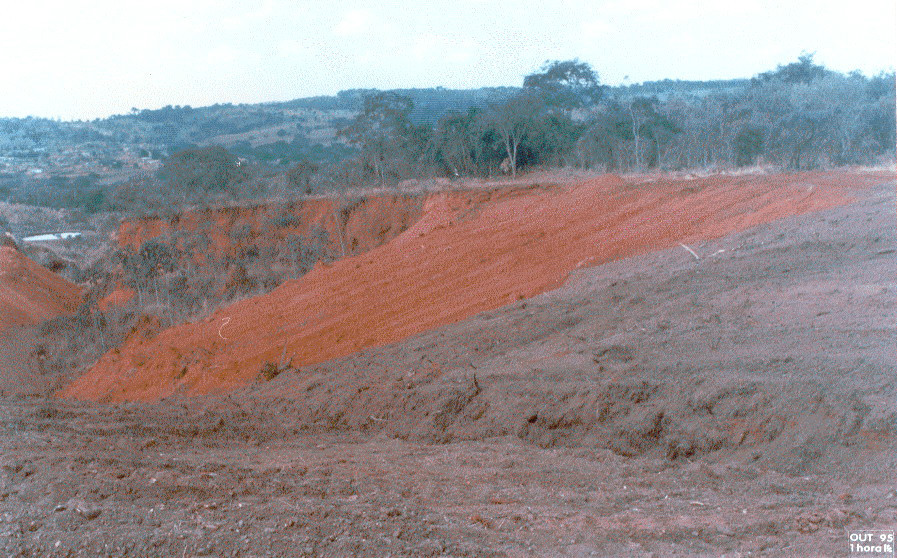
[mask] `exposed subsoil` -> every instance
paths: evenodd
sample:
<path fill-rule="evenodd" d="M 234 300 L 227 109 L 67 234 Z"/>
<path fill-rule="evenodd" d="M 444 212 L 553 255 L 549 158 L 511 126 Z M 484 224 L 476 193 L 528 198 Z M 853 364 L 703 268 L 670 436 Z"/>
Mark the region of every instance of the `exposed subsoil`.
<path fill-rule="evenodd" d="M 423 214 L 408 230 L 373 250 L 316 269 L 266 295 L 248 299 L 221 309 L 203 321 L 171 328 L 158 335 L 134 334 L 126 343 L 106 354 L 93 369 L 66 389 L 62 396 L 81 399 L 124 400 L 153 400 L 178 394 L 224 393 L 253 381 L 265 367 L 296 368 L 349 355 L 366 348 L 381 346 L 562 286 L 572 270 L 730 233 L 786 216 L 827 208 L 846 202 L 854 193 L 884 179 L 879 174 L 807 173 L 788 175 L 701 178 L 634 183 L 608 176 L 563 186 L 468 193 L 432 194 L 423 206 Z"/>
<path fill-rule="evenodd" d="M 81 302 L 82 291 L 79 287 L 36 263 L 12 246 L 0 246 L 0 332 L 15 327 L 33 325 L 61 315 L 73 313 Z"/>
<path fill-rule="evenodd" d="M 12 246 L 0 246 L 0 395 L 40 395 L 58 389 L 70 381 L 70 377 L 62 378 L 42 374 L 43 364 L 51 356 L 39 348 L 41 339 L 40 324 L 53 318 L 73 314 L 82 302 L 83 289 L 59 275 L 39 265 Z"/>
<path fill-rule="evenodd" d="M 897 343 L 897 237 L 894 175 L 844 175 L 838 195 L 856 199 L 847 205 L 778 220 L 713 240 L 684 242 L 697 256 L 680 246 L 574 271 L 562 287 L 388 344 L 324 362 L 289 368 L 269 381 L 258 380 L 226 396 L 172 397 L 153 403 L 89 403 L 49 397 L 0 397 L 0 555 L 22 556 L 848 556 L 847 530 L 897 527 Z M 721 217 L 705 225 L 723 227 Z"/>
<path fill-rule="evenodd" d="M 401 233 L 420 217 L 425 195 L 373 195 L 342 199 L 327 198 L 244 206 L 211 208 L 192 210 L 166 217 L 155 216 L 123 221 L 117 230 L 116 240 L 120 247 L 136 250 L 145 242 L 175 236 L 175 246 L 193 256 L 196 263 L 202 264 L 212 257 L 217 258 L 237 255 L 242 248 L 252 246 L 257 249 L 272 245 L 289 235 L 307 236 L 316 229 L 322 231 L 336 254 L 358 254 L 380 245 Z M 208 245 L 193 251 L 189 241 L 199 239 L 208 240 Z"/>

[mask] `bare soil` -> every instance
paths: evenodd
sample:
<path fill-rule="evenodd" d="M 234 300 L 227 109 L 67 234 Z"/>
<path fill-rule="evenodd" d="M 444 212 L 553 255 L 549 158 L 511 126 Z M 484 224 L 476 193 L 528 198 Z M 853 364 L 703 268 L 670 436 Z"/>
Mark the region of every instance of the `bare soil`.
<path fill-rule="evenodd" d="M 32 325 L 60 316 L 73 313 L 80 304 L 82 292 L 81 288 L 29 259 L 16 248 L 11 246 L 0 246 L 0 332 L 12 327 Z"/>
<path fill-rule="evenodd" d="M 736 233 L 575 270 L 560 288 L 335 359 L 299 365 L 221 396 L 171 396 L 155 402 L 82 402 L 45 397 L 0 397 L 0 555 L 27 556 L 848 556 L 848 529 L 897 527 L 897 344 L 897 237 L 894 176 L 844 176 L 844 205 L 768 222 Z"/>
<path fill-rule="evenodd" d="M 307 235 L 316 228 L 326 234 L 332 246 L 338 254 L 358 254 L 378 246 L 400 234 L 419 218 L 424 199 L 423 195 L 392 195 L 358 196 L 344 199 L 318 198 L 287 202 L 273 202 L 253 205 L 196 209 L 165 217 L 152 216 L 134 220 L 125 220 L 119 226 L 116 237 L 118 245 L 136 250 L 145 242 L 169 235 L 202 237 L 208 241 L 208 246 L 192 255 L 199 264 L 206 263 L 212 257 L 233 256 L 249 246 L 259 249 L 267 248 L 288 235 Z M 176 245 L 190 253 L 189 248 L 183 240 Z"/>
<path fill-rule="evenodd" d="M 380 346 L 560 287 L 572 270 L 723 235 L 788 215 L 827 208 L 847 202 L 850 186 L 861 189 L 881 180 L 877 175 L 805 173 L 741 177 L 723 176 L 637 183 L 609 175 L 564 185 L 538 185 L 523 189 L 431 194 L 424 205 L 423 215 L 406 231 L 374 250 L 318 267 L 297 280 L 288 281 L 267 295 L 254 297 L 229 305 L 200 321 L 170 328 L 157 335 L 139 331 L 120 347 L 107 353 L 89 372 L 62 392 L 65 397 L 99 400 L 155 400 L 176 394 L 223 393 L 253 381 L 265 366 L 303 366 L 349 355 L 366 348 Z"/>

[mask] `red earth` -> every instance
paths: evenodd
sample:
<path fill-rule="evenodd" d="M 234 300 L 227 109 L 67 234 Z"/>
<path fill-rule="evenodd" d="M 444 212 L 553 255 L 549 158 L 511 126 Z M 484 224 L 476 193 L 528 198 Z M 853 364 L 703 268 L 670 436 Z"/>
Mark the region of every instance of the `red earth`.
<path fill-rule="evenodd" d="M 624 182 L 612 177 L 512 191 L 460 193 L 432 196 L 420 221 L 393 241 L 285 285 L 273 293 L 228 307 L 208 321 L 134 338 L 100 362 L 123 389 L 96 389 L 93 396 L 111 399 L 145 397 L 153 402 L 71 400 L 52 396 L 53 388 L 23 397 L 0 393 L 0 554 L 12 556 L 434 556 L 472 557 L 849 556 L 849 533 L 897 526 L 897 388 L 895 382 L 897 303 L 897 238 L 894 173 L 837 173 Z M 246 362 L 245 376 L 202 385 L 203 365 Z M 380 332 L 378 319 L 408 337 L 351 352 L 369 331 Z M 295 360 L 272 378 L 258 378 L 257 358 Z M 195 343 L 196 353 L 183 353 L 187 369 L 170 368 L 170 353 Z M 215 394 L 196 395 L 204 385 Z"/>
<path fill-rule="evenodd" d="M 135 297 L 136 293 L 134 290 L 128 287 L 119 285 L 100 299 L 97 303 L 97 308 L 102 312 L 107 313 L 114 308 L 126 305 L 128 303 Z"/>
<path fill-rule="evenodd" d="M 58 316 L 74 313 L 81 302 L 82 292 L 81 288 L 58 275 L 44 268 L 28 258 L 16 249 L 9 246 L 0 246 L 0 331 L 15 326 L 33 325 Z"/>
<path fill-rule="evenodd" d="M 184 239 L 202 237 L 208 239 L 210 245 L 195 254 L 198 264 L 206 261 L 209 255 L 219 258 L 236 254 L 241 247 L 251 244 L 259 248 L 273 244 L 289 235 L 305 236 L 317 228 L 325 233 L 335 254 L 358 254 L 380 245 L 401 233 L 420 217 L 423 198 L 419 196 L 374 195 L 352 199 L 313 199 L 301 201 L 268 203 L 249 206 L 222 207 L 191 210 L 168 217 L 155 216 L 123 221 L 116 232 L 119 247 L 137 250 L 142 243 L 170 234 L 181 234 L 181 240 L 176 242 L 177 247 L 191 253 Z"/>
<path fill-rule="evenodd" d="M 881 175 L 818 172 L 759 176 L 719 176 L 634 182 L 610 175 L 563 185 L 532 186 L 528 189 L 438 193 L 428 196 L 419 219 L 407 230 L 379 248 L 316 269 L 266 295 L 244 300 L 222 309 L 202 321 L 174 327 L 150 338 L 138 333 L 102 357 L 91 370 L 59 393 L 66 398 L 113 400 L 157 400 L 177 393 L 202 394 L 227 392 L 255 380 L 264 364 L 301 367 L 386 344 L 560 287 L 573 270 L 676 246 L 718 237 L 790 215 L 815 211 L 846 203 L 854 191 L 881 181 Z M 398 204 L 399 218 L 394 217 L 394 202 L 366 216 L 368 230 L 378 229 L 377 218 L 390 227 L 408 219 L 407 206 Z"/>

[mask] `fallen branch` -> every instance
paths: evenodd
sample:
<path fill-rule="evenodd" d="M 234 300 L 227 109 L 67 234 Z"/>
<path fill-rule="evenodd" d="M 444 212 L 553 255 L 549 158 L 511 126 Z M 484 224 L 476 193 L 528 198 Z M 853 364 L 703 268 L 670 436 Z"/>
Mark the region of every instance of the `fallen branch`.
<path fill-rule="evenodd" d="M 685 249 L 690 253 L 693 255 L 696 260 L 700 260 L 701 259 L 699 255 L 692 249 L 686 245 L 680 242 L 680 246 Z"/>

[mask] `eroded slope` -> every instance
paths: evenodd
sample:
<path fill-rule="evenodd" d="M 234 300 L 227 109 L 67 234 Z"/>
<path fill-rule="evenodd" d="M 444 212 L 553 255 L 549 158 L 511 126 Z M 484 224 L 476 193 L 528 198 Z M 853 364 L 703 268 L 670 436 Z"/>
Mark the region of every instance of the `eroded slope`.
<path fill-rule="evenodd" d="M 75 312 L 81 300 L 81 288 L 37 264 L 11 246 L 0 246 L 0 331 L 9 327 L 36 324 L 58 316 Z"/>
<path fill-rule="evenodd" d="M 894 323 L 897 318 L 897 233 L 893 222 L 893 181 L 860 194 L 863 200 L 827 211 L 785 219 L 721 238 L 692 244 L 700 260 L 678 247 L 580 270 L 560 289 L 389 345 L 287 373 L 243 392 L 243 398 L 307 428 L 378 432 L 405 439 L 445 442 L 511 436 L 542 446 L 601 447 L 623 456 L 650 454 L 675 462 L 713 455 L 798 474 L 833 467 L 858 471 L 867 466 L 882 471 L 897 464 L 891 456 L 882 462 L 880 452 L 896 447 L 897 403 L 894 386 Z"/>
<path fill-rule="evenodd" d="M 786 216 L 834 206 L 846 202 L 850 186 L 860 187 L 880 180 L 880 176 L 815 173 L 758 177 L 720 177 L 632 184 L 615 177 L 603 177 L 566 187 L 472 197 L 459 193 L 433 195 L 425 204 L 423 216 L 415 225 L 387 244 L 369 252 L 318 268 L 298 280 L 289 282 L 267 295 L 239 302 L 198 323 L 178 326 L 149 339 L 136 334 L 121 347 L 106 354 L 91 371 L 61 393 L 66 397 L 151 400 L 181 392 L 204 393 L 234 389 L 256 378 L 264 363 L 291 363 L 293 368 L 344 356 L 368 347 L 384 345 L 561 286 L 571 270 L 725 234 Z"/>

